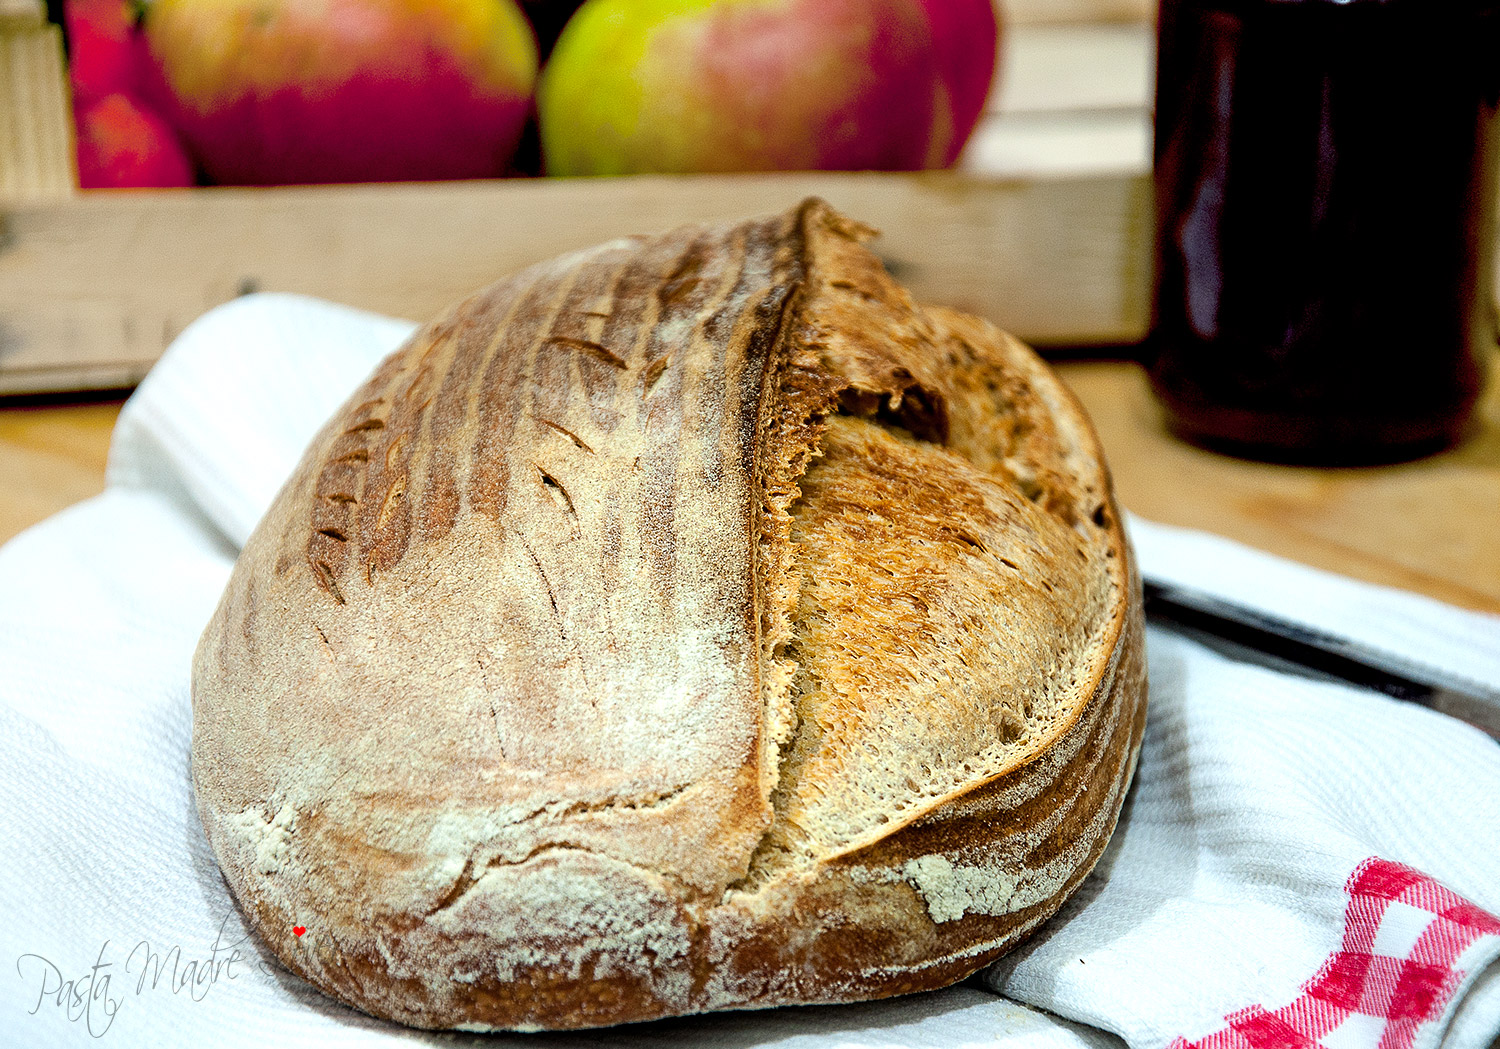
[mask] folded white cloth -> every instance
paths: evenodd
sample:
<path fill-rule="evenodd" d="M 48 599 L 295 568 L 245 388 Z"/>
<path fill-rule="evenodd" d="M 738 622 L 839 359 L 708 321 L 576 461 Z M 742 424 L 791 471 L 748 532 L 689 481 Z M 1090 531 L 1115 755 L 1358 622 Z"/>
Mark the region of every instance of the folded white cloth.
<path fill-rule="evenodd" d="M 190 654 L 242 543 L 317 426 L 411 325 L 293 296 L 253 296 L 213 311 L 184 332 L 126 407 L 113 440 L 107 493 L 21 535 L 0 552 L 0 971 L 0 1044 L 38 1047 L 88 1044 L 93 1036 L 122 1046 L 367 1046 L 389 1044 L 968 1046 L 1256 1049 L 1483 1049 L 1500 1031 L 1500 746 L 1460 722 L 1371 693 L 1234 661 L 1160 627 L 1150 629 L 1151 712 L 1135 785 L 1109 851 L 1061 915 L 980 978 L 943 992 L 862 1005 L 709 1016 L 544 1039 L 421 1034 L 371 1019 L 333 1003 L 283 971 L 244 929 L 197 823 L 188 771 Z M 1132 520 L 1131 529 L 1147 574 L 1198 586 L 1318 628 L 1337 630 L 1456 679 L 1500 687 L 1500 620 L 1316 572 L 1223 541 Z"/>

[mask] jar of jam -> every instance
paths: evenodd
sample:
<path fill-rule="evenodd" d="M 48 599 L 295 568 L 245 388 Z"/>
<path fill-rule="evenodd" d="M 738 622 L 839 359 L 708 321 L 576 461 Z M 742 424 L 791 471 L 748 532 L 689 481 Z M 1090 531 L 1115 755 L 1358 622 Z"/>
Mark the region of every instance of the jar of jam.
<path fill-rule="evenodd" d="M 1500 84 L 1500 0 L 1161 0 L 1155 121 L 1156 261 L 1152 325 L 1145 349 L 1152 384 L 1174 432 L 1196 443 L 1253 458 L 1331 464 L 1403 460 L 1445 448 L 1465 435 L 1495 344 L 1493 255 L 1497 143 L 1495 115 Z"/>

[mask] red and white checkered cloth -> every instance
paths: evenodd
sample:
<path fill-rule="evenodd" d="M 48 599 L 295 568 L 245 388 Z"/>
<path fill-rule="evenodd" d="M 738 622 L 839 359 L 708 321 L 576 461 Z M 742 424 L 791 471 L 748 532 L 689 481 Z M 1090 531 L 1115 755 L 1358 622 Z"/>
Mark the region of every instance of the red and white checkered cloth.
<path fill-rule="evenodd" d="M 1192 1041 L 1174 1038 L 1170 1049 L 1317 1049 L 1411 1049 L 1422 1026 L 1440 1021 L 1474 963 L 1468 959 L 1472 947 L 1483 938 L 1500 939 L 1500 920 L 1416 870 L 1374 857 L 1359 866 L 1350 877 L 1342 943 L 1293 1001 L 1273 1010 L 1257 1004 L 1229 1015 L 1224 1029 Z"/>

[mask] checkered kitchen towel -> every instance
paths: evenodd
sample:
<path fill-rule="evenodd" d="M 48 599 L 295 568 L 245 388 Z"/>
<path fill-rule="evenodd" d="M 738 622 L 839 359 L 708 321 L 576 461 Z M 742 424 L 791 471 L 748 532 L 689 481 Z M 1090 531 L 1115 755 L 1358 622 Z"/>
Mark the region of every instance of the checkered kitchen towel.
<path fill-rule="evenodd" d="M 1500 1031 L 1500 747 L 1464 724 L 1371 693 L 1234 660 L 1157 625 L 1148 631 L 1152 706 L 1135 784 L 1102 862 L 1053 922 L 978 979 L 941 992 L 860 1005 L 698 1017 L 603 1032 L 539 1038 L 420 1034 L 353 1013 L 286 974 L 242 926 L 196 820 L 188 771 L 190 655 L 241 544 L 317 426 L 411 325 L 302 299 L 257 295 L 211 312 L 184 333 L 127 406 L 113 440 L 108 491 L 0 548 L 0 1046 L 317 1047 L 413 1045 L 579 1049 L 596 1046 L 973 1047 L 1032 1049 L 1486 1049 Z M 1391 644 L 1458 679 L 1500 684 L 1500 621 L 1301 568 L 1216 539 L 1132 521 L 1144 571 L 1169 579 L 1216 582 L 1224 597 L 1279 601 L 1313 625 Z"/>
<path fill-rule="evenodd" d="M 1190 1042 L 1180 1036 L 1171 1042 L 1171 1049 L 1261 1049 L 1267 1047 L 1350 1049 L 1363 1046 L 1397 1049 L 1414 1045 L 1423 1026 L 1439 1019 L 1475 962 L 1467 960 L 1471 948 L 1500 936 L 1500 920 L 1418 871 L 1374 857 L 1358 866 L 1345 888 L 1349 896 L 1341 944 L 1292 1002 L 1271 1011 L 1258 1004 L 1228 1015 L 1224 1028 Z"/>

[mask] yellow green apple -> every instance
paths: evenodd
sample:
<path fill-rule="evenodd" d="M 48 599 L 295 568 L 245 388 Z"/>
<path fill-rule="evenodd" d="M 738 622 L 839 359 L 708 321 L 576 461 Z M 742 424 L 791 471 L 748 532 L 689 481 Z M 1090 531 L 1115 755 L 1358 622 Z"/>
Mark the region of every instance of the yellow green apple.
<path fill-rule="evenodd" d="M 563 30 L 537 88 L 543 158 L 548 173 L 568 175 L 806 169 L 917 169 L 944 165 L 953 145 L 954 119 L 938 65 L 931 28 L 916 0 L 586 0 Z"/>

